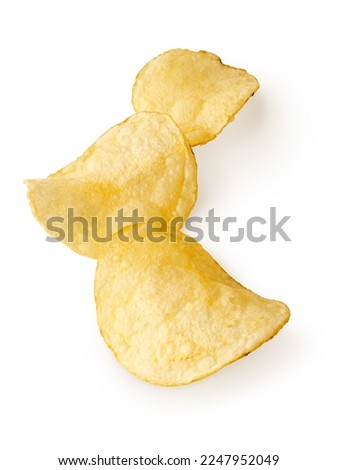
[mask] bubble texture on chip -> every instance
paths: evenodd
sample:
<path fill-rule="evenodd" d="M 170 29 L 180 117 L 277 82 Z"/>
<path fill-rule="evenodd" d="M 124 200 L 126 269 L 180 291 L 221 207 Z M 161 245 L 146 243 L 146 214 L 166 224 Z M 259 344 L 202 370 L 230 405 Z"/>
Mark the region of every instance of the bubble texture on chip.
<path fill-rule="evenodd" d="M 95 294 L 99 327 L 105 341 L 122 365 L 141 379 L 163 386 L 174 386 L 186 384 L 202 379 L 246 355 L 273 337 L 289 319 L 289 308 L 280 302 L 263 298 L 242 286 L 229 276 L 197 242 L 185 242 L 183 233 L 179 233 L 176 243 L 167 236 L 158 244 L 145 238 L 143 243 L 135 241 L 130 237 L 129 243 L 120 241 L 115 234 L 111 249 L 98 262 L 95 283 Z"/>
<path fill-rule="evenodd" d="M 119 228 L 115 219 L 122 208 L 124 217 L 131 217 L 137 208 L 139 216 L 146 220 L 152 217 L 160 217 L 169 222 L 172 218 L 180 216 L 182 220 L 186 219 L 195 203 L 197 195 L 197 168 L 194 155 L 188 142 L 178 127 L 169 116 L 157 113 L 142 112 L 136 114 L 110 129 L 104 134 L 79 158 L 62 169 L 45 179 L 27 180 L 28 194 L 32 210 L 36 218 L 51 236 L 61 238 L 55 227 L 64 231 L 63 242 L 79 254 L 97 258 L 104 252 L 112 236 Z M 133 223 L 125 221 L 125 225 Z"/>
<path fill-rule="evenodd" d="M 182 130 L 192 146 L 204 144 L 216 137 L 229 122 L 233 120 L 235 115 L 258 89 L 259 84 L 256 78 L 242 69 L 231 67 L 222 63 L 220 58 L 214 54 L 203 51 L 196 52 L 185 49 L 172 49 L 158 56 L 146 64 L 137 75 L 132 94 L 132 103 L 136 111 L 154 111 L 169 114 Z"/>

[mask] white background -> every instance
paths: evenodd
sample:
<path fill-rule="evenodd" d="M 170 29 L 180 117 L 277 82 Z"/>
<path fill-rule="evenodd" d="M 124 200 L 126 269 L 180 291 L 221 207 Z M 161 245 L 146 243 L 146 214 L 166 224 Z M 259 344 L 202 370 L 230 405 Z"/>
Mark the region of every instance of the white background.
<path fill-rule="evenodd" d="M 337 81 L 334 2 L 208 1 L 35 1 L 0 2 L 1 85 L 0 89 L 1 235 L 1 448 L 0 467 L 6 469 L 58 469 L 57 457 L 76 456 L 182 456 L 197 458 L 202 454 L 253 453 L 280 454 L 279 470 L 337 468 L 335 446 L 337 437 L 337 366 L 336 237 Z M 291 321 L 278 336 L 251 355 L 203 381 L 185 387 L 161 388 L 142 382 L 123 369 L 103 343 L 96 324 L 93 291 L 95 261 L 78 256 L 62 245 L 46 243 L 44 232 L 31 215 L 23 179 L 47 176 L 82 153 L 102 132 L 134 112 L 129 97 L 136 72 L 152 57 L 173 47 L 209 50 L 219 55 L 226 64 L 245 68 L 259 79 L 262 88 L 216 140 L 194 150 L 199 164 L 199 200 L 192 214 L 203 216 L 212 206 L 220 216 L 236 216 L 244 221 L 252 215 L 267 216 L 270 205 L 277 207 L 278 215 L 292 216 L 285 227 L 293 242 L 231 243 L 223 237 L 221 243 L 202 242 L 227 271 L 245 285 L 263 295 L 285 301 L 291 308 Z"/>

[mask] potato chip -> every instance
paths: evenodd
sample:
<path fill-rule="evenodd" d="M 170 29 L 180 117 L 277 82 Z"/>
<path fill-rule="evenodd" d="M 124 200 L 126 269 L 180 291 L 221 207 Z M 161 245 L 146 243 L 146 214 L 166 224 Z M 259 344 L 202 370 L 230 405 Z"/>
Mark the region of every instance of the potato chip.
<path fill-rule="evenodd" d="M 235 115 L 252 95 L 259 89 L 259 84 L 255 77 L 249 74 L 244 70 L 224 65 L 219 57 L 211 53 L 203 51 L 196 52 L 183 49 L 174 49 L 163 53 L 146 64 L 137 75 L 133 88 L 132 101 L 135 111 L 154 111 L 169 114 L 187 137 L 192 146 L 204 144 L 216 137 L 229 122 L 233 120 Z"/>
<path fill-rule="evenodd" d="M 274 336 L 289 319 L 289 310 L 286 305 L 280 302 L 263 298 L 242 286 L 229 276 L 197 242 L 185 242 L 183 234 L 179 232 L 177 242 L 171 242 L 168 235 L 163 242 L 155 243 L 146 238 L 142 244 L 131 239 L 129 243 L 120 241 L 115 234 L 111 248 L 98 262 L 95 283 L 95 293 L 99 328 L 107 345 L 115 354 L 118 360 L 131 372 L 145 381 L 164 386 L 176 386 L 190 383 L 204 378 L 253 351 Z"/>
<path fill-rule="evenodd" d="M 133 115 L 125 121 L 113 127 L 100 137 L 79 159 L 45 179 L 28 180 L 29 197 L 34 215 L 51 236 L 61 239 L 60 230 L 64 233 L 63 242 L 79 254 L 97 258 L 104 250 L 111 237 L 119 228 L 115 220 L 118 210 L 122 208 L 124 217 L 131 217 L 134 210 L 138 209 L 138 216 L 147 219 L 153 216 L 161 217 L 168 221 L 177 216 L 187 217 L 195 203 L 197 192 L 197 172 L 195 158 L 185 137 L 170 117 L 163 114 L 143 112 Z M 125 221 L 125 226 L 134 223 Z"/>

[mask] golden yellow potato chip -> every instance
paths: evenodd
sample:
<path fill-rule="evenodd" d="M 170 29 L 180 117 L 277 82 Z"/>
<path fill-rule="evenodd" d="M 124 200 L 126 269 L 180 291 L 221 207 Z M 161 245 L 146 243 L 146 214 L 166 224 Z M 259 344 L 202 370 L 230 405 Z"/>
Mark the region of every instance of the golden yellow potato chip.
<path fill-rule="evenodd" d="M 259 89 L 259 84 L 255 77 L 249 74 L 244 70 L 224 65 L 219 57 L 211 53 L 203 51 L 196 52 L 183 49 L 174 49 L 163 53 L 146 64 L 137 75 L 133 88 L 132 101 L 135 111 L 154 111 L 169 114 L 187 137 L 192 146 L 204 144 L 216 137 L 255 92 Z"/>
<path fill-rule="evenodd" d="M 50 235 L 62 241 L 79 254 L 97 258 L 104 250 L 112 236 L 120 227 L 115 219 L 122 208 L 124 217 L 139 217 L 161 217 L 167 221 L 179 215 L 184 219 L 188 216 L 195 202 L 197 193 L 197 172 L 195 158 L 185 136 L 168 115 L 145 112 L 135 114 L 122 123 L 111 128 L 96 141 L 79 159 L 45 179 L 27 180 L 28 194 L 34 215 Z M 124 226 L 135 224 L 134 220 L 124 221 Z"/>
<path fill-rule="evenodd" d="M 107 345 L 115 354 L 118 360 L 131 372 L 142 379 L 158 385 L 171 386 L 183 385 L 206 377 L 249 353 L 273 337 L 289 319 L 289 308 L 280 302 L 263 298 L 242 286 L 229 276 L 197 242 L 187 242 L 183 240 L 184 235 L 179 232 L 177 242 L 171 242 L 169 238 L 157 243 L 145 239 L 143 243 L 133 241 L 121 242 L 115 234 L 110 250 L 98 262 L 95 283 L 95 293 L 99 328 Z"/>

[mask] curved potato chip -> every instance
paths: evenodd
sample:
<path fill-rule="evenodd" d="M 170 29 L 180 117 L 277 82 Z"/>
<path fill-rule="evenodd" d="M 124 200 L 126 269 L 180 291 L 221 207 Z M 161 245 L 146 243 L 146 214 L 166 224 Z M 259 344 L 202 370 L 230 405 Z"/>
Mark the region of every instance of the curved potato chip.
<path fill-rule="evenodd" d="M 187 137 L 192 146 L 204 144 L 215 138 L 234 117 L 247 101 L 259 89 L 259 84 L 255 77 L 249 74 L 245 70 L 231 67 L 222 63 L 219 57 L 211 53 L 203 51 L 196 52 L 183 49 L 172 49 L 158 56 L 146 64 L 137 75 L 133 88 L 132 101 L 135 111 L 154 111 L 169 114 Z"/>
<path fill-rule="evenodd" d="M 263 298 L 242 286 L 229 276 L 197 242 L 185 242 L 181 232 L 176 242 L 171 242 L 167 236 L 163 242 L 155 243 L 145 239 L 143 243 L 119 241 L 115 234 L 113 241 L 113 247 L 98 263 L 95 282 L 95 294 L 99 328 L 107 345 L 115 354 L 118 360 L 131 372 L 142 379 L 158 385 L 173 386 L 187 384 L 204 378 L 246 355 L 273 337 L 289 319 L 289 309 L 284 303 Z"/>
<path fill-rule="evenodd" d="M 105 249 L 112 236 L 119 228 L 115 219 L 118 214 L 118 210 L 122 208 L 124 217 L 132 217 L 134 210 L 138 209 L 138 216 L 147 219 L 154 216 L 161 217 L 167 221 L 177 216 L 182 216 L 182 222 L 189 214 L 196 200 L 197 190 L 197 169 L 194 155 L 185 137 L 169 116 L 163 114 L 143 112 L 133 115 L 125 121 L 111 128 L 96 141 L 79 159 L 45 179 L 27 180 L 29 198 L 34 215 L 50 235 L 61 240 L 76 252 L 96 259 Z M 123 225 L 138 223 L 134 221 L 125 221 Z"/>

